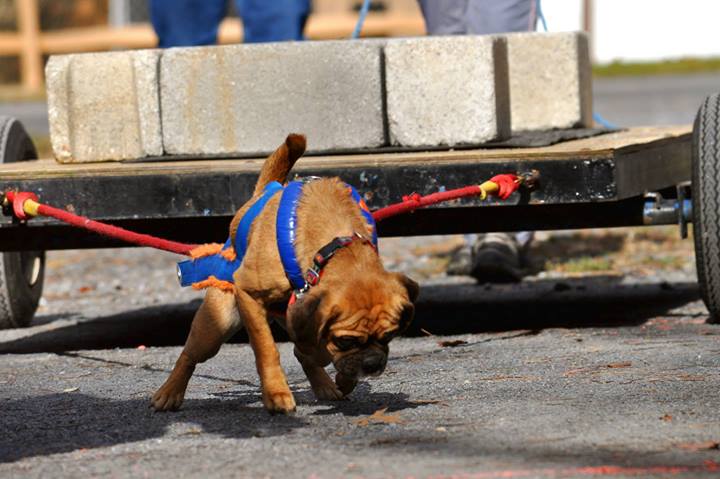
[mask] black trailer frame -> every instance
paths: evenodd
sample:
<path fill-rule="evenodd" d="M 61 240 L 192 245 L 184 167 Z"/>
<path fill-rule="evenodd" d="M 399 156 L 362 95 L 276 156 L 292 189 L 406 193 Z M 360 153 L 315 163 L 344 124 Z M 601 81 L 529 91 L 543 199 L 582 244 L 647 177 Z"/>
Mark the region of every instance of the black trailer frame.
<path fill-rule="evenodd" d="M 402 236 L 497 231 L 557 229 L 639 225 L 647 223 L 643 217 L 644 193 L 670 188 L 691 178 L 691 132 L 687 128 L 637 128 L 540 148 L 491 149 L 400 153 L 379 153 L 325 157 L 309 156 L 300 160 L 293 171 L 296 175 L 337 176 L 356 187 L 372 210 L 402 200 L 402 196 L 416 191 L 422 195 L 479 183 L 501 172 L 539 173 L 539 180 L 532 191 L 525 189 L 503 202 L 469 199 L 417 211 L 412 214 L 387 219 L 378 225 L 380 236 Z M 171 162 L 144 162 L 60 165 L 49 159 L 0 166 L 0 191 L 16 190 L 37 192 L 42 202 L 87 216 L 178 241 L 191 242 L 225 241 L 230 217 L 251 196 L 263 159 L 191 159 Z M 40 217 L 22 225 L 9 216 L 0 217 L 0 250 L 91 248 L 119 246 L 117 242 Z"/>
<path fill-rule="evenodd" d="M 292 171 L 297 175 L 338 176 L 358 189 L 372 210 L 402 200 L 402 196 L 413 192 L 424 194 L 480 183 L 498 173 L 534 174 L 538 181 L 533 189 L 524 188 L 503 202 L 468 199 L 443 204 L 385 220 L 378 225 L 380 236 L 402 236 L 497 231 L 589 228 L 677 223 L 683 226 L 692 219 L 688 187 L 693 169 L 693 132 L 689 126 L 634 128 L 542 147 L 410 152 L 378 152 L 350 155 L 303 157 Z M 50 159 L 0 164 L 0 191 L 33 191 L 44 202 L 85 216 L 176 241 L 198 243 L 225 241 L 232 214 L 250 197 L 263 159 L 216 159 L 190 158 L 182 160 L 83 164 L 59 164 Z M 80 248 L 102 248 L 126 245 L 40 217 L 23 224 L 11 216 L 6 205 L 5 215 L 0 217 L 0 250 L 11 256 L 14 252 Z"/>

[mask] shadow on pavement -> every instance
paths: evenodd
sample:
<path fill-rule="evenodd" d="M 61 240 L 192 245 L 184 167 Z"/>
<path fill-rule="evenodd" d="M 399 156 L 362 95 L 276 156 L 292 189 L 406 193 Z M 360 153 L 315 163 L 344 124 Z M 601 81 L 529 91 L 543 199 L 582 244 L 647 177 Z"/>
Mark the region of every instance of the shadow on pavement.
<path fill-rule="evenodd" d="M 85 359 L 83 360 L 94 361 L 106 365 L 120 366 L 130 368 L 137 368 L 135 364 L 123 362 L 95 356 L 88 352 L 77 353 L 71 352 L 61 352 L 57 355 L 75 358 Z M 195 372 L 192 377 L 208 379 L 216 381 L 220 381 L 226 383 L 233 383 L 239 385 L 260 388 L 259 384 L 250 381 L 226 377 L 221 377 L 213 375 L 199 373 Z M 140 367 L 140 369 L 155 372 L 161 372 L 169 375 L 172 370 L 170 369 L 154 367 L 146 364 Z"/>
<path fill-rule="evenodd" d="M 99 398 L 79 393 L 62 393 L 2 401 L 3 414 L 0 420 L 0 463 L 12 462 L 23 458 L 111 446 L 162 437 L 166 434 L 166 429 L 177 423 L 188 423 L 186 432 L 180 432 L 182 441 L 182 435 L 217 434 L 230 438 L 265 437 L 286 434 L 296 428 L 304 426 L 305 422 L 293 416 L 270 416 L 258 402 L 259 394 L 231 401 L 219 399 L 188 399 L 180 411 L 172 413 L 154 413 L 148 406 L 148 398 L 123 400 Z"/>
<path fill-rule="evenodd" d="M 371 415 L 379 409 L 386 408 L 388 413 L 409 409 L 413 409 L 428 404 L 410 400 L 410 396 L 404 393 L 372 392 L 371 385 L 362 381 L 347 399 L 339 401 L 318 401 L 310 388 L 306 379 L 302 377 L 302 380 L 294 383 L 292 389 L 294 397 L 298 406 L 327 406 L 314 412 L 313 415 L 333 415 L 339 413 L 345 416 L 355 417 Z M 258 385 L 256 390 L 232 391 L 221 391 L 210 394 L 215 397 L 227 399 L 238 399 L 242 404 L 258 400 L 260 393 L 260 389 Z"/>
<path fill-rule="evenodd" d="M 644 283 L 624 284 L 621 277 L 603 276 L 601 277 L 530 281 L 514 285 L 441 285 L 422 288 L 415 320 L 407 334 L 414 335 L 422 334 L 421 327 L 435 335 L 526 330 L 539 330 L 558 327 L 571 328 L 636 326 L 679 307 L 701 299 L 697 283 Z"/>
<path fill-rule="evenodd" d="M 451 284 L 423 286 L 416 310 L 416 317 L 407 334 L 420 336 L 425 330 L 437 335 L 524 330 L 538 330 L 557 327 L 571 328 L 637 326 L 656 316 L 667 314 L 670 310 L 701 298 L 696 283 L 675 283 L 623 284 L 620 277 L 593 277 L 572 279 L 529 281 L 514 285 L 497 285 Z M 103 349 L 120 347 L 184 345 L 194 313 L 199 305 L 199 300 L 187 303 L 145 308 L 134 311 L 45 330 L 17 339 L 0 342 L 0 353 L 60 352 L 87 349 Z M 278 341 L 287 341 L 287 335 L 277 326 L 272 330 Z M 246 333 L 240 332 L 230 342 L 243 342 L 247 340 Z"/>
<path fill-rule="evenodd" d="M 186 428 L 176 433 L 180 441 L 184 435 L 213 434 L 236 439 L 255 437 L 269 437 L 292 433 L 295 429 L 307 426 L 307 422 L 295 416 L 269 415 L 261 405 L 259 389 L 251 391 L 224 392 L 213 394 L 218 399 L 187 399 L 181 410 L 170 413 L 156 413 L 151 410 L 147 398 L 122 400 L 95 397 L 79 393 L 57 393 L 2 402 L 3 415 L 0 419 L 0 463 L 14 462 L 23 458 L 112 446 L 166 436 L 169 427 Z M 317 411 L 318 415 L 341 413 L 348 416 L 362 416 L 371 414 L 381 407 L 388 407 L 388 412 L 418 407 L 424 404 L 408 400 L 408 395 L 401 393 L 372 392 L 368 384 L 361 384 L 349 401 L 327 402 L 328 408 Z M 309 389 L 294 392 L 299 404 L 318 404 Z"/>
<path fill-rule="evenodd" d="M 87 349 L 109 349 L 118 347 L 125 348 L 136 347 L 140 345 L 164 346 L 183 345 L 195 312 L 201 303 L 197 300 L 187 303 L 149 307 L 101 318 L 81 321 L 51 329 L 47 329 L 16 339 L 0 343 L 0 353 L 17 353 L 60 352 Z M 40 321 L 46 323 L 41 316 Z"/>
<path fill-rule="evenodd" d="M 320 409 L 314 412 L 313 415 L 331 415 L 340 413 L 346 416 L 354 417 L 371 415 L 382 408 L 387 408 L 387 413 L 391 413 L 408 409 L 413 409 L 427 404 L 420 402 L 410 400 L 410 395 L 403 393 L 375 392 L 371 392 L 371 385 L 366 382 L 360 382 L 356 388 L 350 395 L 348 400 L 338 401 L 327 401 L 323 403 L 329 406 L 325 409 Z M 311 391 L 307 391 L 307 397 L 296 393 L 296 397 L 309 403 L 317 403 Z"/>

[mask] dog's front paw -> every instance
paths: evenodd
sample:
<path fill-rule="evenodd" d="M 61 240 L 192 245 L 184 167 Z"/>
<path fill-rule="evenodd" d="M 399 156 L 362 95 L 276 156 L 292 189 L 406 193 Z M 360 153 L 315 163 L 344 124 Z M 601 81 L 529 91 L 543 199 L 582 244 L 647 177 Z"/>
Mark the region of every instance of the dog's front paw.
<path fill-rule="evenodd" d="M 319 400 L 323 400 L 334 401 L 343 399 L 344 395 L 336 385 L 324 369 L 319 367 L 307 368 L 305 370 L 315 397 Z"/>
<path fill-rule="evenodd" d="M 332 401 L 336 401 L 344 399 L 345 395 L 340 390 L 330 379 L 327 383 L 315 386 L 313 384 L 312 389 L 314 394 L 318 400 Z"/>
<path fill-rule="evenodd" d="M 351 377 L 346 376 L 338 372 L 336 375 L 335 382 L 338 388 L 344 396 L 349 395 L 355 388 L 358 383 L 357 378 Z"/>
<path fill-rule="evenodd" d="M 151 407 L 155 409 L 155 411 L 174 411 L 179 409 L 183 402 L 185 390 L 178 391 L 166 384 L 161 387 L 153 396 L 151 400 Z"/>
<path fill-rule="evenodd" d="M 289 391 L 277 391 L 273 392 L 267 391 L 263 391 L 262 399 L 265 407 L 271 414 L 281 413 L 284 414 L 288 414 L 293 413 L 296 409 L 296 404 L 292 393 Z"/>

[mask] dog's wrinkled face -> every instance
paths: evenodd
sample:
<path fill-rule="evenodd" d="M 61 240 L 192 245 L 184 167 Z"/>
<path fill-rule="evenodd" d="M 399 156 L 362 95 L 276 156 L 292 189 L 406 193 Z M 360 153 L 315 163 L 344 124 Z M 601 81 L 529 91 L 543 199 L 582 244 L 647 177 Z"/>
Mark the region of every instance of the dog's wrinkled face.
<path fill-rule="evenodd" d="M 289 315 L 295 335 L 294 341 L 321 349 L 330 359 L 338 372 L 348 379 L 379 375 L 384 371 L 387 361 L 389 342 L 408 327 L 414 315 L 413 303 L 418 293 L 418 285 L 404 275 L 396 273 L 385 273 L 382 278 L 368 279 L 346 283 L 335 288 L 313 291 L 295 305 Z"/>

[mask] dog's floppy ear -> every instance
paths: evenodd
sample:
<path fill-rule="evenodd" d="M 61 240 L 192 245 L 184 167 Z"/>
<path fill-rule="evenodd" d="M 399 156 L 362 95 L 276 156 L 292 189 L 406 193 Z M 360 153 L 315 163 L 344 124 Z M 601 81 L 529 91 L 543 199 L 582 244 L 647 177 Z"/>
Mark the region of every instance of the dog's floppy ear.
<path fill-rule="evenodd" d="M 415 309 L 414 304 L 419 294 L 419 285 L 413 280 L 401 273 L 396 273 L 400 282 L 405 288 L 410 302 L 406 304 L 400 314 L 398 325 L 400 332 L 405 331 L 414 318 Z"/>
<path fill-rule="evenodd" d="M 405 287 L 407 291 L 408 297 L 411 303 L 415 303 L 416 300 L 419 294 L 419 287 L 418 283 L 401 273 L 396 273 L 397 276 L 401 284 Z"/>
<path fill-rule="evenodd" d="M 398 323 L 399 332 L 401 333 L 405 331 L 408 327 L 414 318 L 415 306 L 411 303 L 407 303 L 403 309 L 400 315 Z"/>
<path fill-rule="evenodd" d="M 305 294 L 289 307 L 287 313 L 288 333 L 294 343 L 317 344 L 319 337 L 319 330 L 322 324 L 321 320 L 316 313 L 322 299 L 322 293 L 318 292 L 313 292 Z"/>

